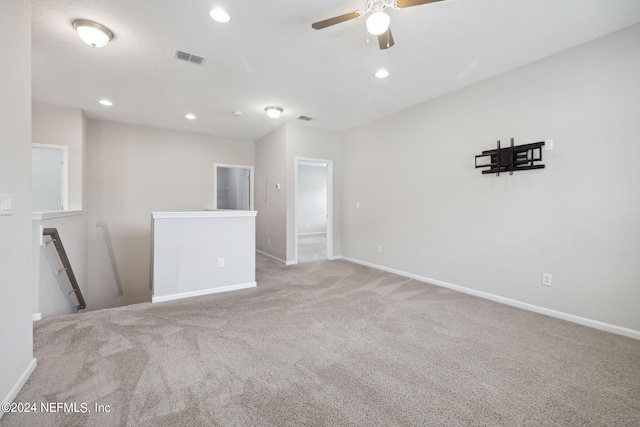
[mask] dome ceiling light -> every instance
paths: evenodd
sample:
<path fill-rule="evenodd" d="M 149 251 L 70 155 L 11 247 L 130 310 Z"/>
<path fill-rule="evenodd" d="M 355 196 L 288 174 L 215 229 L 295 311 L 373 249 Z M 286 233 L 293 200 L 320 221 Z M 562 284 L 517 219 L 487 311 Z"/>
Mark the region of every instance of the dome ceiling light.
<path fill-rule="evenodd" d="M 226 23 L 230 21 L 230 15 L 224 10 L 220 8 L 215 8 L 210 11 L 210 17 L 217 22 L 222 23 Z"/>
<path fill-rule="evenodd" d="M 87 44 L 93 47 L 102 47 L 109 43 L 114 36 L 112 32 L 106 27 L 98 23 L 87 20 L 81 19 L 73 22 L 72 24 L 81 39 Z"/>
<path fill-rule="evenodd" d="M 279 107 L 275 106 L 269 106 L 265 108 L 265 110 L 267 114 L 270 118 L 275 119 L 279 118 L 283 112 L 283 109 Z"/>

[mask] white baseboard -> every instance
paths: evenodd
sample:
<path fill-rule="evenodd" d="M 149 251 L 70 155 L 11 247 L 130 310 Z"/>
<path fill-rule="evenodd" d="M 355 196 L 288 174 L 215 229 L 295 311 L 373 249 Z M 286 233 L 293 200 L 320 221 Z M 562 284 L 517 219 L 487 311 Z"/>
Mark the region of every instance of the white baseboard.
<path fill-rule="evenodd" d="M 338 256 L 333 256 L 328 258 L 328 260 L 343 260 L 344 258 L 344 257 L 340 255 Z"/>
<path fill-rule="evenodd" d="M 16 383 L 10 390 L 8 394 L 3 398 L 2 403 L 6 402 L 8 403 L 12 402 L 16 397 L 28 379 L 35 369 L 37 365 L 37 359 L 33 357 L 31 361 Z M 0 417 L 1 419 L 5 412 L 0 408 Z"/>
<path fill-rule="evenodd" d="M 32 316 L 32 321 L 38 321 L 42 319 L 42 313 L 33 313 Z"/>
<path fill-rule="evenodd" d="M 461 286 L 394 269 L 347 257 L 340 257 L 344 260 L 413 279 L 479 297 L 523 309 L 557 318 L 590 327 L 620 335 L 640 340 L 640 331 L 635 330 L 569 314 L 507 298 Z"/>
<path fill-rule="evenodd" d="M 269 257 L 282 263 L 286 265 L 286 266 L 295 265 L 297 264 L 297 261 L 286 261 L 269 254 L 259 250 L 256 250 L 256 252 L 268 257 Z"/>
<path fill-rule="evenodd" d="M 257 286 L 257 282 L 251 282 L 249 283 L 239 284 L 206 289 L 202 290 L 187 292 L 156 297 L 154 295 L 152 298 L 152 303 L 164 302 L 181 299 L 212 294 L 231 291 L 252 288 Z"/>
<path fill-rule="evenodd" d="M 269 257 L 278 261 L 284 264 L 286 264 L 286 261 L 269 254 L 265 252 L 258 250 L 256 250 L 256 252 L 268 257 Z"/>
<path fill-rule="evenodd" d="M 327 232 L 325 231 L 322 231 L 318 232 L 314 232 L 298 233 L 298 236 L 315 235 L 327 234 Z"/>

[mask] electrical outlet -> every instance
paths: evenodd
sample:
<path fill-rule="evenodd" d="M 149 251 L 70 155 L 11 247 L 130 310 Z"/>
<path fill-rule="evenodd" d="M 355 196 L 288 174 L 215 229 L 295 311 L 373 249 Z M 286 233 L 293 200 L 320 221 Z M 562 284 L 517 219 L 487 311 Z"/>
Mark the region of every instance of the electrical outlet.
<path fill-rule="evenodd" d="M 224 267 L 224 258 L 218 258 L 218 267 Z"/>
<path fill-rule="evenodd" d="M 360 205 L 358 201 L 355 205 L 355 209 L 358 210 L 360 209 Z"/>
<path fill-rule="evenodd" d="M 544 150 L 547 151 L 552 151 L 554 147 L 553 148 L 553 144 L 554 146 L 553 141 L 554 143 L 553 139 L 547 139 L 549 140 L 545 140 Z"/>
<path fill-rule="evenodd" d="M 270 244 L 270 238 L 267 238 L 267 244 Z"/>
<path fill-rule="evenodd" d="M 543 276 L 542 280 L 542 284 L 546 286 L 551 286 L 552 282 L 552 275 L 550 274 L 544 273 Z"/>
<path fill-rule="evenodd" d="M 377 252 L 380 253 L 382 253 L 382 247 L 380 246 L 377 247 Z"/>

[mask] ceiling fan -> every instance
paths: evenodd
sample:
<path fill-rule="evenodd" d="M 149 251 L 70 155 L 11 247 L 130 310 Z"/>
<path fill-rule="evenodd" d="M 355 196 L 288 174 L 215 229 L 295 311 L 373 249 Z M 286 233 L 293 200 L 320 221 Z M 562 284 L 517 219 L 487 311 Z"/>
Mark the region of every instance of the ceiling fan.
<path fill-rule="evenodd" d="M 392 47 L 394 43 L 390 28 L 390 18 L 388 14 L 383 11 L 387 8 L 400 9 L 442 1 L 444 0 L 366 0 L 366 9 L 360 10 L 317 22 L 312 24 L 312 28 L 318 30 L 359 17 L 371 12 L 371 15 L 367 18 L 366 25 L 369 33 L 378 37 L 379 45 L 382 50 Z"/>

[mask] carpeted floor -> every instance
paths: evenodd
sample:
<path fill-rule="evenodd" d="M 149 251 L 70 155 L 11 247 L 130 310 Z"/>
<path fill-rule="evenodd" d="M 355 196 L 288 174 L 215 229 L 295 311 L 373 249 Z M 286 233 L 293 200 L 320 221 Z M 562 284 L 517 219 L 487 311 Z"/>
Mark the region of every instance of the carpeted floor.
<path fill-rule="evenodd" d="M 630 339 L 484 300 L 342 261 L 324 261 L 286 267 L 266 257 L 258 256 L 258 288 L 152 305 L 151 303 L 46 319 L 35 323 L 34 340 L 38 367 L 17 397 L 16 402 L 60 402 L 87 406 L 89 413 L 7 413 L 0 421 L 1 426 L 105 426 L 109 425 L 298 426 L 640 426 L 640 341 Z M 95 404 L 109 405 L 109 412 L 95 412 Z"/>
<path fill-rule="evenodd" d="M 298 262 L 302 263 L 318 261 L 326 259 L 327 245 L 327 237 L 326 232 L 322 234 L 298 235 Z"/>

